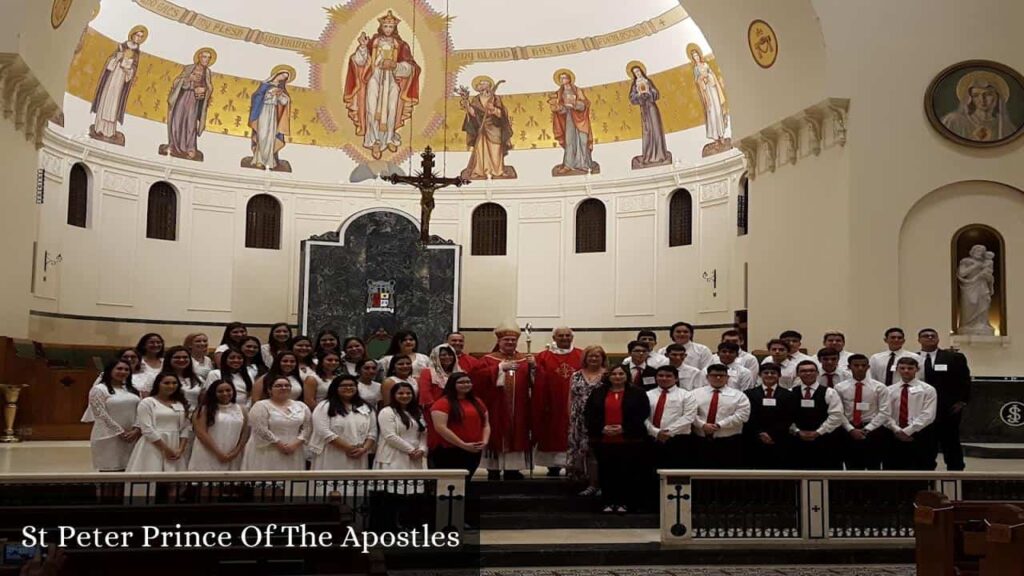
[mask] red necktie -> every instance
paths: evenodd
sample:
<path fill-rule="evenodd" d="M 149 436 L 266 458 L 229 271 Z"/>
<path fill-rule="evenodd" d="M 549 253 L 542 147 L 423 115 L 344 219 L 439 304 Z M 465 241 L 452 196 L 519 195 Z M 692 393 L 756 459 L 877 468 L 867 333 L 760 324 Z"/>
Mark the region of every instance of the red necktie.
<path fill-rule="evenodd" d="M 634 380 L 634 385 L 638 387 L 642 387 L 642 369 L 639 365 L 636 368 L 636 374 Z"/>
<path fill-rule="evenodd" d="M 827 381 L 827 385 L 830 389 L 834 387 L 834 380 L 833 380 L 835 375 L 830 373 L 826 373 Z"/>
<path fill-rule="evenodd" d="M 852 421 L 852 425 L 856 428 L 860 428 L 862 423 L 862 417 L 861 412 L 858 406 L 862 402 L 863 388 L 863 382 L 856 382 L 855 388 L 854 407 Z"/>
<path fill-rule="evenodd" d="M 653 420 L 653 426 L 660 429 L 663 414 L 667 399 L 668 389 L 662 389 L 654 413 Z"/>
<path fill-rule="evenodd" d="M 812 389 L 810 386 L 806 386 L 804 395 L 803 399 L 808 400 L 808 399 L 812 399 Z"/>
<path fill-rule="evenodd" d="M 909 416 L 909 384 L 904 383 L 902 388 L 899 412 L 899 424 L 900 428 L 904 428 L 908 426 Z"/>
<path fill-rule="evenodd" d="M 765 397 L 769 399 L 773 398 L 773 387 L 767 387 L 765 393 Z"/>
<path fill-rule="evenodd" d="M 714 389 L 712 398 L 709 406 L 707 420 L 707 424 L 715 424 L 717 415 L 719 401 L 720 389 Z"/>

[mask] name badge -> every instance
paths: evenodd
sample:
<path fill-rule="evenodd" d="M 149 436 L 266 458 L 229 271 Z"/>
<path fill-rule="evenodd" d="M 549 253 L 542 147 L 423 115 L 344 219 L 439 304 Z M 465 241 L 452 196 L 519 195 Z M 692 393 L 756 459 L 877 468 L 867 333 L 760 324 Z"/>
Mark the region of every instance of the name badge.
<path fill-rule="evenodd" d="M 860 402 L 855 404 L 855 409 L 857 410 L 864 411 L 869 409 L 869 403 L 865 402 Z"/>
<path fill-rule="evenodd" d="M 643 377 L 641 382 L 645 385 L 654 385 L 655 383 L 655 377 Z"/>
<path fill-rule="evenodd" d="M 802 399 L 801 402 L 801 407 L 804 408 L 814 408 L 815 406 L 815 401 L 812 399 Z"/>
<path fill-rule="evenodd" d="M 897 368 L 897 363 L 894 363 L 890 369 L 891 372 L 896 372 Z"/>
<path fill-rule="evenodd" d="M 917 387 L 911 387 L 909 391 L 910 394 L 916 394 L 920 393 L 922 389 Z"/>
<path fill-rule="evenodd" d="M 768 406 L 775 407 L 777 404 L 777 399 L 773 398 L 763 398 L 763 406 Z"/>
<path fill-rule="evenodd" d="M 944 372 L 948 371 L 948 366 L 945 364 L 936 364 L 934 367 L 934 371 L 939 372 Z"/>

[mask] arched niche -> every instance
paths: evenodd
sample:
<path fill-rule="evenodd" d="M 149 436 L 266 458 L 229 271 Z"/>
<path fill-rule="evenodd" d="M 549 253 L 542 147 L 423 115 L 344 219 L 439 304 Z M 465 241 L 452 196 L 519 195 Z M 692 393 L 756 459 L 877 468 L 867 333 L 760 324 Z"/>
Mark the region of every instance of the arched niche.
<path fill-rule="evenodd" d="M 977 223 L 960 227 L 951 238 L 951 299 L 952 326 L 955 333 L 966 335 L 982 335 L 1007 336 L 1007 324 L 1005 278 L 1005 242 L 1003 236 L 994 228 L 984 224 Z M 969 279 L 988 272 L 983 268 L 984 264 L 972 265 L 972 247 L 981 245 L 985 247 L 985 254 L 980 255 L 983 260 L 990 260 L 992 280 L 991 287 L 992 293 L 987 315 L 988 323 L 993 329 L 992 333 L 984 333 L 964 325 L 972 323 L 964 316 L 964 299 L 969 296 L 961 285 L 960 272 L 964 272 Z M 975 281 L 985 283 L 981 278 Z M 961 271 L 961 263 L 965 267 Z"/>

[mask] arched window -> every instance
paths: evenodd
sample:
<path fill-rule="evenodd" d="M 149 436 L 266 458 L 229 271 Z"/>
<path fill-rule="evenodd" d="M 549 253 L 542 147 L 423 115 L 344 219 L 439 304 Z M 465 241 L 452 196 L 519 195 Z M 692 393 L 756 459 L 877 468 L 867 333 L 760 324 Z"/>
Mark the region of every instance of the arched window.
<path fill-rule="evenodd" d="M 485 203 L 475 209 L 472 216 L 472 239 L 471 254 L 488 256 L 495 255 L 507 255 L 507 213 L 500 205 L 493 203 Z"/>
<path fill-rule="evenodd" d="M 749 180 L 747 174 L 743 174 L 740 179 L 739 184 L 739 190 L 737 208 L 737 217 L 738 235 L 742 236 L 748 234 L 749 207 Z"/>
<path fill-rule="evenodd" d="M 278 200 L 269 194 L 260 194 L 253 197 L 248 201 L 246 211 L 246 237 L 245 244 L 246 248 L 271 249 L 275 250 L 280 249 L 281 225 L 281 206 Z"/>
<path fill-rule="evenodd" d="M 686 189 L 681 188 L 674 191 L 671 197 L 669 207 L 669 247 L 692 245 L 692 196 Z"/>
<path fill-rule="evenodd" d="M 82 163 L 75 163 L 71 169 L 69 179 L 69 188 L 67 222 L 68 225 L 84 228 L 87 228 L 88 203 L 90 180 L 88 171 Z"/>
<path fill-rule="evenodd" d="M 578 205 L 576 212 L 576 253 L 606 252 L 606 209 L 604 203 L 597 199 L 588 199 Z"/>
<path fill-rule="evenodd" d="M 149 190 L 147 208 L 147 238 L 173 241 L 176 240 L 177 210 L 177 193 L 173 186 L 166 182 L 161 181 L 153 184 Z"/>

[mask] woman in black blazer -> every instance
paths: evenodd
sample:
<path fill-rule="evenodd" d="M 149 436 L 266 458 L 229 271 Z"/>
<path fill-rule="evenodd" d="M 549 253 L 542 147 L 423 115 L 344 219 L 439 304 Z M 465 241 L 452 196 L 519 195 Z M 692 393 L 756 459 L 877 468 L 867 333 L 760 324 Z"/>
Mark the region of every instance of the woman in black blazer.
<path fill-rule="evenodd" d="M 650 404 L 646 393 L 641 389 L 630 385 L 627 371 L 621 365 L 613 367 L 607 374 L 605 382 L 590 395 L 585 408 L 585 416 L 590 445 L 595 452 L 598 463 L 599 483 L 605 504 L 603 511 L 625 513 L 637 500 L 637 491 L 649 475 L 645 446 L 648 439 L 644 422 L 650 414 Z"/>

